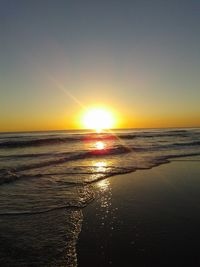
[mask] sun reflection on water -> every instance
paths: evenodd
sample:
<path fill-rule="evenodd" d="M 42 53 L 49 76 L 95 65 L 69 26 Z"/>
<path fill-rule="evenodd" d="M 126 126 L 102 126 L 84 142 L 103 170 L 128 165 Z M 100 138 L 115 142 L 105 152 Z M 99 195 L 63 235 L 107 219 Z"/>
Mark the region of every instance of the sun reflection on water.
<path fill-rule="evenodd" d="M 108 179 L 104 180 L 102 180 L 97 183 L 98 188 L 102 191 L 103 191 L 103 192 L 108 190 L 110 185 L 110 183 Z"/>
<path fill-rule="evenodd" d="M 107 166 L 107 162 L 105 161 L 98 161 L 94 163 L 94 165 L 96 168 L 96 172 L 106 172 Z"/>
<path fill-rule="evenodd" d="M 108 173 L 112 170 L 112 166 L 113 164 L 112 160 L 103 159 L 101 160 L 93 160 L 92 165 L 94 167 L 99 179 L 102 179 L 97 182 L 94 185 L 95 190 L 96 194 L 96 200 L 98 204 L 99 208 L 96 209 L 96 213 L 95 215 L 98 222 L 99 227 L 103 229 L 108 229 L 109 231 L 109 235 L 111 236 L 114 229 L 114 225 L 117 218 L 116 211 L 117 213 L 117 208 L 113 207 L 112 200 L 112 182 L 110 178 L 106 178 Z M 102 243 L 102 251 L 106 250 L 105 249 Z"/>
<path fill-rule="evenodd" d="M 111 205 L 111 199 L 112 195 L 110 185 L 110 183 L 108 179 L 104 179 L 106 180 L 102 180 L 97 183 L 97 186 L 100 191 L 101 197 L 100 195 L 100 200 L 99 198 L 101 208 L 104 209 L 104 212 L 109 213 L 110 209 L 109 208 Z"/>
<path fill-rule="evenodd" d="M 105 143 L 101 141 L 97 141 L 95 144 L 96 149 L 101 150 L 105 149 Z"/>

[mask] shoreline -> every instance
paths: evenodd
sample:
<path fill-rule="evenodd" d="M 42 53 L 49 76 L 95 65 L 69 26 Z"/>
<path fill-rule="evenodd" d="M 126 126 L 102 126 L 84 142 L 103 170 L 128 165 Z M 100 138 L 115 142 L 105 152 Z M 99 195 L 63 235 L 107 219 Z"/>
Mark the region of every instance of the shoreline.
<path fill-rule="evenodd" d="M 0 216 L 0 265 L 7 267 L 44 267 L 83 267 L 87 266 L 104 267 L 108 266 L 123 267 L 135 266 L 139 267 L 150 266 L 200 266 L 199 247 L 200 232 L 199 228 L 200 222 L 200 158 L 194 157 L 189 157 L 182 159 L 175 159 L 168 164 L 164 164 L 148 169 L 139 170 L 134 172 L 112 176 L 89 185 L 95 194 L 95 199 L 85 207 L 64 208 L 52 210 L 44 213 L 40 213 L 24 215 L 8 215 Z"/>
<path fill-rule="evenodd" d="M 200 222 L 200 201 L 199 197 L 200 189 L 200 169 L 199 160 L 194 157 L 182 160 L 171 160 L 169 164 L 162 164 L 154 168 L 134 172 L 126 174 L 113 176 L 96 183 L 97 197 L 93 202 L 83 209 L 83 221 L 82 228 L 77 245 L 78 263 L 78 267 L 91 266 L 142 266 L 171 266 L 174 264 L 177 266 L 197 266 L 200 262 L 200 257 L 198 257 L 198 243 L 197 241 L 200 237 L 200 231 L 198 226 Z M 186 243 L 190 243 L 190 247 L 185 246 Z"/>
<path fill-rule="evenodd" d="M 196 154 L 192 153 L 194 154 L 187 155 L 171 156 L 166 158 L 160 159 L 160 161 L 149 167 L 144 167 L 138 168 L 131 170 L 132 169 L 124 171 L 126 172 L 108 174 L 108 175 L 101 178 L 99 178 L 93 181 L 88 181 L 84 183 L 77 183 L 73 185 L 75 186 L 79 186 L 80 185 L 84 187 L 85 186 L 91 186 L 95 188 L 97 184 L 105 180 L 111 179 L 114 177 L 119 176 L 130 175 L 139 171 L 146 171 L 151 170 L 155 168 L 157 168 L 163 165 L 170 164 L 173 162 L 200 162 L 200 157 L 199 153 Z M 28 216 L 52 212 L 55 210 L 70 209 L 82 209 L 86 208 L 94 201 L 96 201 L 96 195 L 95 197 L 88 201 L 82 206 L 74 205 L 65 205 L 60 207 L 56 207 L 51 209 L 32 212 L 22 212 L 16 213 L 18 212 L 8 213 L 0 213 L 0 216 Z M 4 184 L 9 184 L 9 182 L 4 182 Z"/>

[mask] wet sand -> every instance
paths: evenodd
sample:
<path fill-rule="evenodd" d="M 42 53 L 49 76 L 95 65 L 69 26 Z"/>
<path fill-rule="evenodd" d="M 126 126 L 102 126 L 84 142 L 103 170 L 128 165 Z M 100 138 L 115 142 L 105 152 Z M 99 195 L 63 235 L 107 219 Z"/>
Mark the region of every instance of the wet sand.
<path fill-rule="evenodd" d="M 142 170 L 124 175 L 114 176 L 89 186 L 96 195 L 96 199 L 85 208 L 56 209 L 49 212 L 25 215 L 10 215 L 0 216 L 0 266 L 9 267 L 94 267 L 114 266 L 118 267 L 141 266 L 181 266 L 193 267 L 200 266 L 199 244 L 200 234 L 200 161 L 196 158 L 178 160 L 154 168 L 150 170 Z"/>
<path fill-rule="evenodd" d="M 97 267 L 112 266 L 123 266 L 127 267 L 132 266 L 191 266 L 200 266 L 200 255 L 199 251 L 200 233 L 200 163 L 199 159 L 193 158 L 189 159 L 178 160 L 149 170 L 143 170 L 125 175 L 116 176 L 100 182 L 95 185 L 98 192 L 98 199 L 92 203 L 83 210 L 83 223 L 77 246 L 78 266 L 93 266 Z"/>

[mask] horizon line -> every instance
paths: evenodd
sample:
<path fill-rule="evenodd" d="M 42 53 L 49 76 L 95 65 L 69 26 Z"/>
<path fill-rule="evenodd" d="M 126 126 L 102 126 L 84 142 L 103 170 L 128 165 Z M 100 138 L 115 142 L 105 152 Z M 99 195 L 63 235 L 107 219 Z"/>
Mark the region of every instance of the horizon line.
<path fill-rule="evenodd" d="M 77 131 L 88 131 L 95 132 L 95 130 L 93 129 L 79 129 L 75 128 L 77 129 L 58 129 L 50 130 L 52 129 L 46 130 L 28 130 L 20 131 L 22 130 L 12 131 L 0 131 L 0 134 L 15 133 L 34 133 L 41 132 L 54 132 Z M 120 130 L 124 130 L 141 129 L 179 129 L 186 128 L 184 129 L 190 128 L 188 129 L 195 128 L 200 128 L 200 126 L 177 126 L 179 127 L 174 126 L 171 126 L 167 127 L 127 127 L 119 128 L 105 129 L 105 131 L 115 130 L 113 131 Z"/>

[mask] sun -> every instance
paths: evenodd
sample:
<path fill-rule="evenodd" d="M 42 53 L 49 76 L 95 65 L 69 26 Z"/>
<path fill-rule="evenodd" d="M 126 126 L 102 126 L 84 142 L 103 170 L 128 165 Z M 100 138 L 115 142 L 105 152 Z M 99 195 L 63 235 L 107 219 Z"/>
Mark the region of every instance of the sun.
<path fill-rule="evenodd" d="M 88 129 L 92 129 L 96 131 L 97 132 L 101 132 L 102 130 L 109 129 L 113 128 L 114 124 L 114 117 L 111 111 L 107 110 L 104 108 L 90 108 L 92 109 L 88 109 L 83 116 L 83 123 L 84 127 Z"/>

